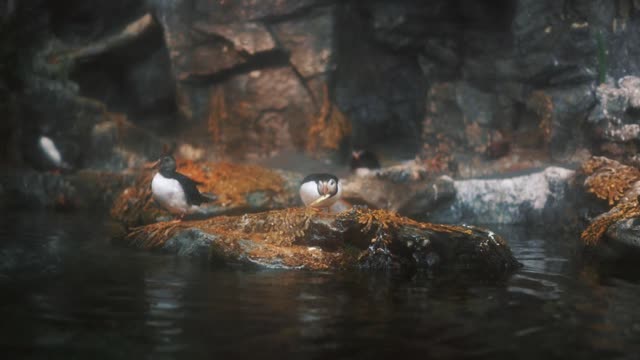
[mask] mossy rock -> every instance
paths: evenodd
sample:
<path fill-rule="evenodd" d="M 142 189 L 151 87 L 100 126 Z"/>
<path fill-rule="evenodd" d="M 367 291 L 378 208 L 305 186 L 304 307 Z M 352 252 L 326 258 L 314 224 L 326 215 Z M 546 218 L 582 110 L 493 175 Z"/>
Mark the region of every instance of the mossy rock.
<path fill-rule="evenodd" d="M 227 264 L 248 264 L 269 268 L 305 269 L 318 270 L 353 269 L 402 270 L 417 269 L 460 271 L 491 276 L 508 274 L 520 266 L 504 240 L 490 231 L 476 227 L 443 225 L 417 222 L 388 211 L 357 208 L 337 214 L 328 214 L 311 209 L 292 208 L 238 216 L 223 216 L 199 221 L 163 222 L 136 228 L 124 238 L 127 244 L 141 249 L 156 250 L 188 256 L 207 256 L 212 262 Z"/>

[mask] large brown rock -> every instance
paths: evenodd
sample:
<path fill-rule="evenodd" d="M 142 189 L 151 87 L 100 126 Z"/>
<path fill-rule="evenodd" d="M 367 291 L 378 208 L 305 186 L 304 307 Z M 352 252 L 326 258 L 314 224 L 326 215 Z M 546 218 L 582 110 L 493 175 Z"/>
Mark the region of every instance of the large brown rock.
<path fill-rule="evenodd" d="M 343 187 L 343 198 L 355 204 L 363 204 L 374 208 L 391 210 L 413 218 L 424 218 L 440 205 L 454 198 L 456 193 L 453 179 L 447 176 L 434 177 L 428 174 L 428 169 L 419 162 L 409 161 L 401 164 L 377 170 L 365 172 L 361 171 L 357 174 L 341 180 Z"/>
<path fill-rule="evenodd" d="M 222 2 L 201 0 L 191 5 L 184 1 L 167 2 L 158 0 L 152 2 L 157 17 L 163 28 L 176 82 L 179 114 L 190 123 L 185 134 L 193 143 L 207 146 L 213 143 L 220 152 L 238 158 L 270 156 L 284 150 L 300 150 L 305 149 L 308 131 L 321 112 L 321 105 L 329 100 L 325 89 L 333 53 L 334 5 L 319 5 L 314 1 L 236 1 Z"/>
<path fill-rule="evenodd" d="M 327 215 L 308 209 L 293 208 L 239 216 L 219 217 L 201 221 L 159 223 L 135 229 L 126 236 L 127 243 L 139 248 L 160 250 L 181 255 L 208 257 L 213 263 L 244 264 L 270 268 L 304 269 L 317 270 L 358 268 L 383 270 L 402 269 L 420 269 L 468 272 L 481 277 L 500 276 L 511 272 L 519 267 L 506 242 L 491 231 L 473 227 L 442 225 L 417 222 L 384 210 L 353 209 L 336 215 Z"/>
<path fill-rule="evenodd" d="M 250 154 L 265 156 L 273 155 L 279 151 L 300 149 L 304 146 L 309 123 L 317 114 L 311 97 L 298 77 L 290 67 L 269 68 L 235 76 L 224 83 L 210 89 L 211 105 L 208 109 L 208 129 L 212 134 L 216 143 L 226 153 L 240 157 Z"/>

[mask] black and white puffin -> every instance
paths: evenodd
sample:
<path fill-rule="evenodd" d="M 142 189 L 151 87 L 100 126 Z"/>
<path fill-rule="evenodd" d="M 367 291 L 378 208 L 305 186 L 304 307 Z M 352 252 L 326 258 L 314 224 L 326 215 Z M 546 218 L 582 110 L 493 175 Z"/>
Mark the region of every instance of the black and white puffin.
<path fill-rule="evenodd" d="M 335 175 L 323 173 L 317 173 L 306 176 L 303 180 L 300 189 L 300 196 L 305 206 L 316 208 L 326 208 L 328 209 L 339 200 L 342 194 L 342 188 L 339 180 Z"/>
<path fill-rule="evenodd" d="M 151 185 L 153 197 L 156 202 L 172 214 L 178 215 L 181 220 L 185 215 L 194 213 L 198 210 L 198 206 L 204 203 L 215 201 L 216 197 L 201 194 L 197 187 L 200 183 L 176 171 L 176 160 L 171 156 L 164 156 L 152 166 L 160 169 L 153 178 Z"/>
<path fill-rule="evenodd" d="M 378 169 L 381 167 L 377 155 L 371 151 L 367 150 L 353 150 L 350 161 L 350 167 L 352 171 L 356 171 L 359 169 Z"/>
<path fill-rule="evenodd" d="M 26 161 L 32 165 L 35 169 L 43 171 L 68 171 L 72 170 L 71 165 L 64 160 L 59 149 L 50 137 L 36 134 L 35 136 L 27 136 L 24 143 L 23 150 L 23 154 Z"/>

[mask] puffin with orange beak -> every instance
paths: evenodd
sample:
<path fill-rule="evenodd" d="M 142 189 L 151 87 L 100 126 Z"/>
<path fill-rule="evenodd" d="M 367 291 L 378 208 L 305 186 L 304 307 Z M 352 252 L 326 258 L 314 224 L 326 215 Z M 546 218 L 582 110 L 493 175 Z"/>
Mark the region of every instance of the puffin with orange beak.
<path fill-rule="evenodd" d="M 303 179 L 300 189 L 300 196 L 305 206 L 315 208 L 328 209 L 339 200 L 342 194 L 342 190 L 340 182 L 338 178 L 332 174 L 320 173 L 310 174 Z"/>
<path fill-rule="evenodd" d="M 171 156 L 164 156 L 151 166 L 159 170 L 153 178 L 151 185 L 153 198 L 158 204 L 171 213 L 179 216 L 180 221 L 186 215 L 191 214 L 197 211 L 199 206 L 203 203 L 211 202 L 216 200 L 216 196 L 208 196 L 200 193 L 197 186 L 202 184 L 176 171 L 176 160 Z"/>

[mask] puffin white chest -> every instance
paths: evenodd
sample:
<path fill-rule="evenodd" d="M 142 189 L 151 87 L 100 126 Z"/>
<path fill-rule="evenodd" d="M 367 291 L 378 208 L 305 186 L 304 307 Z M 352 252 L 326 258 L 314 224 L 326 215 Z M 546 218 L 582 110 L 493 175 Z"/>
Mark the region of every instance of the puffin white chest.
<path fill-rule="evenodd" d="M 182 214 L 187 212 L 191 207 L 187 202 L 185 193 L 181 185 L 177 180 L 165 177 L 158 172 L 154 177 L 151 184 L 153 196 L 154 198 L 159 204 L 170 212 L 176 214 Z"/>
<path fill-rule="evenodd" d="M 44 154 L 48 161 L 49 161 L 54 165 L 59 167 L 62 163 L 62 157 L 55 144 L 50 138 L 45 136 L 41 136 L 38 141 L 38 145 L 40 149 Z"/>
<path fill-rule="evenodd" d="M 300 196 L 305 206 L 308 206 L 315 201 L 321 197 L 320 193 L 318 191 L 318 187 L 317 183 L 313 181 L 309 181 L 304 183 L 300 188 Z M 313 205 L 314 207 L 323 208 L 332 206 L 341 196 L 342 191 L 340 182 L 337 183 L 338 189 L 337 193 L 333 196 L 328 198 L 321 202 Z"/>

